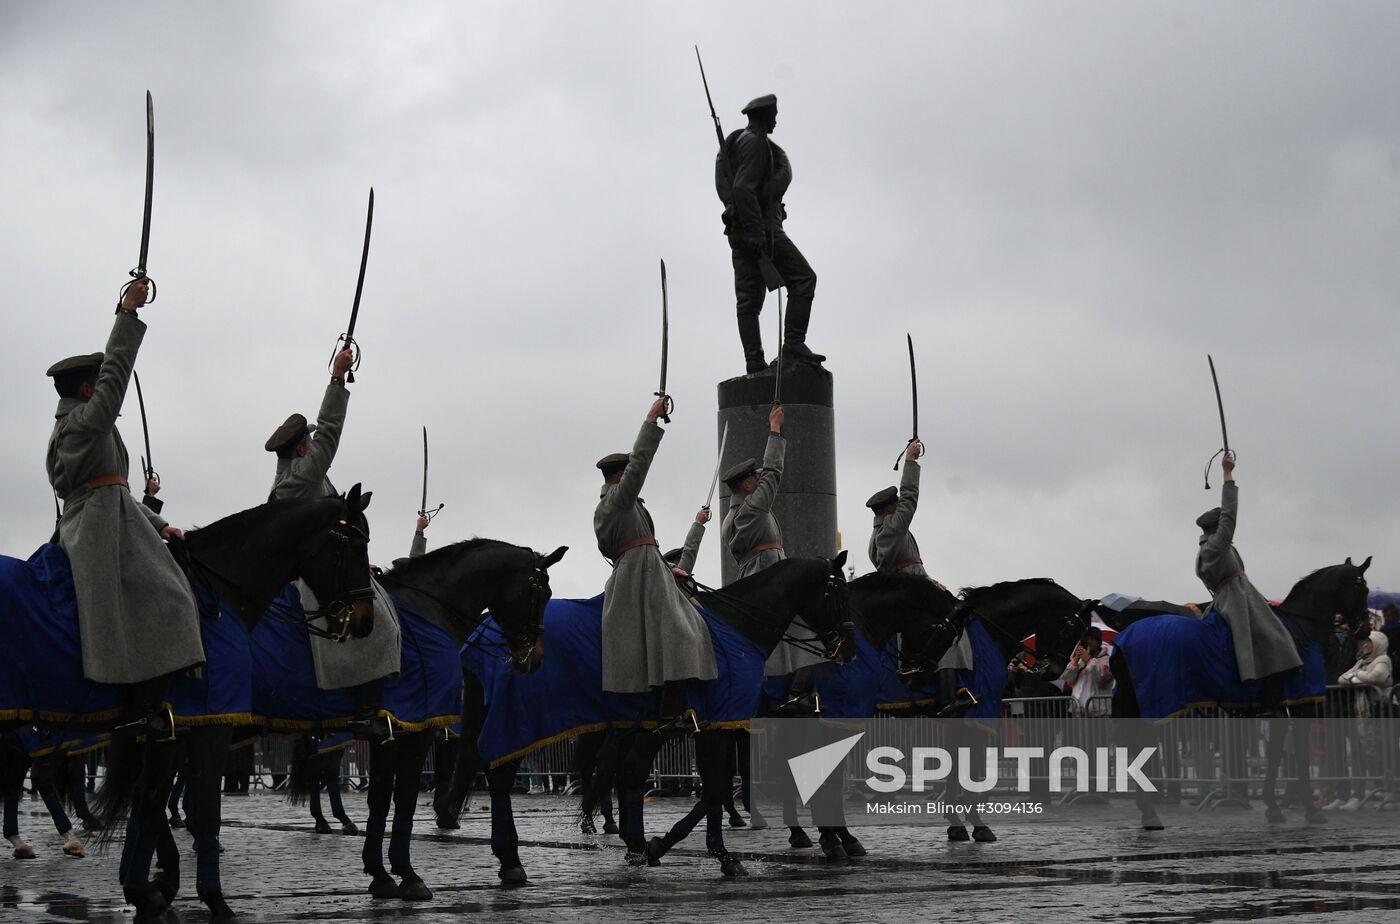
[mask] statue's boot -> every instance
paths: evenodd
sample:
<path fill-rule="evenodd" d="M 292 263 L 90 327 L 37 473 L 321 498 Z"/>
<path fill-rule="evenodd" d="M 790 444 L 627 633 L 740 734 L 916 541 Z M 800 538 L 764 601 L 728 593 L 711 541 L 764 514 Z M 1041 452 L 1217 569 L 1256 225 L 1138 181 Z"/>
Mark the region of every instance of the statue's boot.
<path fill-rule="evenodd" d="M 789 300 L 785 321 L 783 352 L 785 358 L 817 364 L 824 362 L 826 357 L 811 350 L 805 343 L 807 328 L 809 323 L 812 304 L 811 297 L 794 297 Z"/>
<path fill-rule="evenodd" d="M 741 342 L 746 362 L 746 373 L 751 374 L 764 371 L 767 366 L 764 356 L 759 316 L 751 314 L 738 315 L 737 320 Z"/>

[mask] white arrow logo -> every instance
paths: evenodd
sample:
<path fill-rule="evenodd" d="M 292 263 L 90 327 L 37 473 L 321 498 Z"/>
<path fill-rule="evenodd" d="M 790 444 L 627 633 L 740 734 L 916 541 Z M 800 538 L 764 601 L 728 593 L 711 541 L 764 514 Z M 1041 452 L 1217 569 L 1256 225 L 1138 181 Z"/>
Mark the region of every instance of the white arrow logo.
<path fill-rule="evenodd" d="M 821 747 L 789 759 L 788 762 L 801 802 L 804 806 L 830 776 L 866 733 L 862 732 L 845 739 Z"/>

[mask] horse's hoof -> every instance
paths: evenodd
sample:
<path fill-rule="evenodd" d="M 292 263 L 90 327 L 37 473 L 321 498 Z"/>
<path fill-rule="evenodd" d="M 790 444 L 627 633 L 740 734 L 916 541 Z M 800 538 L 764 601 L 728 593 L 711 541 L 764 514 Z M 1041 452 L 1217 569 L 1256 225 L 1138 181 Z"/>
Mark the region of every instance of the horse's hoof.
<path fill-rule="evenodd" d="M 433 895 L 422 879 L 416 876 L 404 877 L 399 887 L 398 896 L 401 900 L 410 901 L 424 901 L 432 899 Z"/>
<path fill-rule="evenodd" d="M 810 838 L 803 829 L 799 828 L 792 829 L 788 839 L 791 847 L 799 849 L 811 848 L 814 845 Z"/>
<path fill-rule="evenodd" d="M 123 888 L 123 895 L 126 901 L 135 907 L 134 924 L 162 924 L 166 921 L 169 906 L 161 891 L 152 882 L 141 888 Z"/>
<path fill-rule="evenodd" d="M 346 820 L 341 826 L 341 832 L 346 835 L 359 835 L 359 828 L 351 821 Z"/>
<path fill-rule="evenodd" d="M 661 865 L 661 859 L 667 851 L 666 843 L 659 837 L 654 837 L 648 842 L 645 853 L 647 867 L 656 867 Z"/>
<path fill-rule="evenodd" d="M 965 842 L 971 840 L 966 827 L 961 825 L 948 826 L 947 834 L 949 842 Z"/>
<path fill-rule="evenodd" d="M 843 862 L 849 860 L 849 856 L 845 850 L 839 838 L 829 834 L 823 834 L 819 840 L 820 847 L 826 859 L 835 862 Z"/>
<path fill-rule="evenodd" d="M 597 831 L 596 824 L 591 816 L 586 816 L 580 822 L 580 833 L 587 835 L 596 835 Z"/>
<path fill-rule="evenodd" d="M 333 832 L 333 830 L 329 823 L 323 819 L 319 819 L 315 821 L 314 829 L 315 833 L 322 834 L 329 834 Z"/>
<path fill-rule="evenodd" d="M 755 809 L 751 812 L 749 820 L 750 826 L 753 830 L 760 830 L 767 829 L 769 825 L 764 816 Z"/>
<path fill-rule="evenodd" d="M 35 859 L 36 855 L 32 847 L 27 844 L 23 844 L 14 848 L 14 858 L 20 860 Z"/>
<path fill-rule="evenodd" d="M 1268 808 L 1266 812 L 1266 821 L 1271 824 L 1283 824 L 1286 820 L 1286 815 L 1280 808 L 1274 806 Z"/>
<path fill-rule="evenodd" d="M 620 829 L 614 821 L 609 819 L 604 822 L 603 833 L 607 835 L 615 835 L 620 833 Z"/>
<path fill-rule="evenodd" d="M 178 870 L 170 870 L 160 869 L 152 875 L 150 882 L 161 893 L 167 904 L 172 903 L 180 888 Z"/>
<path fill-rule="evenodd" d="M 368 891 L 373 898 L 380 899 L 394 899 L 399 898 L 399 885 L 385 873 L 375 873 Z"/>
<path fill-rule="evenodd" d="M 512 886 L 518 886 L 528 884 L 528 878 L 525 871 L 522 866 L 518 865 L 508 867 L 504 867 L 498 870 L 498 876 L 503 885 Z"/>
<path fill-rule="evenodd" d="M 728 823 L 731 828 L 743 828 L 748 826 L 748 822 L 741 816 L 736 814 L 730 816 Z"/>
<path fill-rule="evenodd" d="M 997 841 L 997 836 L 992 832 L 990 828 L 984 825 L 979 825 L 974 827 L 972 834 L 972 839 L 977 842 L 982 843 L 988 843 Z"/>
<path fill-rule="evenodd" d="M 855 837 L 850 835 L 840 837 L 842 845 L 848 856 L 853 858 L 866 856 L 868 852 L 861 842 Z"/>
<path fill-rule="evenodd" d="M 75 839 L 66 842 L 62 848 L 65 855 L 76 858 L 85 858 L 85 849 L 81 843 Z"/>
<path fill-rule="evenodd" d="M 727 878 L 736 878 L 745 877 L 749 875 L 747 870 L 738 858 L 731 856 L 726 856 L 721 861 L 720 867 L 722 875 Z"/>
<path fill-rule="evenodd" d="M 209 920 L 210 924 L 228 924 L 237 920 L 237 916 L 224 900 L 221 892 L 197 892 L 199 899 L 208 907 L 210 914 Z"/>
<path fill-rule="evenodd" d="M 634 851 L 629 848 L 625 855 L 625 861 L 629 866 L 638 867 L 648 865 L 648 856 L 646 851 Z"/>
<path fill-rule="evenodd" d="M 1154 810 L 1149 809 L 1141 813 L 1141 821 L 1143 829 L 1149 831 L 1157 831 L 1164 830 L 1164 824 L 1160 818 Z"/>

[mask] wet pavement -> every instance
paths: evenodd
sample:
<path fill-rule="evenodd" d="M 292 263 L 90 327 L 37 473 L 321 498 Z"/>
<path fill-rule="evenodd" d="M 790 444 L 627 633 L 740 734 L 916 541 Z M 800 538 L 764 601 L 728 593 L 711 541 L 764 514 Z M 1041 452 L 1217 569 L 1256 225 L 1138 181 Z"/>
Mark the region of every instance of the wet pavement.
<path fill-rule="evenodd" d="M 1167 831 L 1138 831 L 1135 810 L 1125 804 L 1086 808 L 1070 823 L 1009 823 L 997 826 L 998 843 L 948 843 L 938 829 L 893 826 L 857 829 L 871 855 L 839 866 L 823 860 L 818 849 L 789 849 L 786 828 L 725 830 L 728 846 L 744 858 L 750 877 L 724 881 L 715 862 L 705 856 L 700 831 L 667 855 L 660 869 L 629 868 L 616 838 L 578 834 L 573 799 L 550 795 L 514 797 L 529 885 L 508 889 L 497 882 L 484 795 L 479 795 L 457 832 L 438 832 L 424 796 L 413 846 L 415 866 L 436 895 L 429 902 L 374 901 L 365 892 L 357 836 L 314 834 L 305 807 L 291 807 L 277 794 L 225 798 L 223 878 L 227 899 L 245 922 L 407 919 L 428 924 L 477 913 L 502 922 L 573 919 L 706 921 L 956 919 L 962 924 L 1119 921 L 1175 924 L 1285 917 L 1314 922 L 1400 922 L 1400 812 L 1330 812 L 1327 826 L 1307 827 L 1297 811 L 1283 827 L 1266 825 L 1261 808 L 1200 813 L 1186 806 L 1163 809 Z M 27 799 L 21 805 L 21 829 L 40 856 L 27 862 L 0 857 L 0 921 L 122 921 L 132 918 L 116 887 L 117 847 L 78 860 L 65 857 L 41 804 Z M 184 889 L 174 905 L 184 922 L 207 918 L 194 896 L 188 834 L 176 832 L 186 856 Z M 657 835 L 692 804 L 688 798 L 660 798 L 648 805 L 648 832 Z M 351 818 L 362 824 L 366 812 L 361 794 L 345 795 Z"/>

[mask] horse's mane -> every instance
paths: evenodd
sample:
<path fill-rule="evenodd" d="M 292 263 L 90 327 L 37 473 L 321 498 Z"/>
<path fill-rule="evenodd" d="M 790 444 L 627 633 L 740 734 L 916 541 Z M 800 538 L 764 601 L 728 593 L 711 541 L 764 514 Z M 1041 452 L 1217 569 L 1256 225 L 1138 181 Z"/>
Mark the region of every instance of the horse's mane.
<path fill-rule="evenodd" d="M 1049 578 L 1029 578 L 1012 581 L 1008 581 L 986 586 L 965 587 L 960 590 L 958 596 L 967 603 L 974 603 L 979 602 L 994 592 L 1000 592 L 1013 589 L 1027 589 L 1041 587 L 1052 587 L 1061 589 L 1057 582 Z"/>
<path fill-rule="evenodd" d="M 819 563 L 825 568 L 830 568 L 830 561 L 819 557 L 799 557 L 780 560 L 756 573 L 740 579 L 724 587 L 724 593 L 740 593 L 758 586 L 765 586 L 782 575 L 786 571 L 801 567 L 810 568 Z"/>
<path fill-rule="evenodd" d="M 499 551 L 530 551 L 529 549 L 500 540 L 480 537 L 474 537 L 434 549 L 421 556 L 396 560 L 392 568 L 385 572 L 382 577 L 390 580 L 414 574 L 419 570 L 434 567 L 449 559 L 454 560 L 462 556 L 480 552 Z"/>
<path fill-rule="evenodd" d="M 257 521 L 259 524 L 275 520 L 277 514 L 283 511 L 305 508 L 328 501 L 344 502 L 342 498 L 285 498 L 271 501 L 227 516 L 201 527 L 188 530 L 188 534 L 203 533 L 206 538 L 213 539 L 221 538 L 221 533 L 228 531 L 241 532 L 251 521 Z"/>

